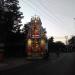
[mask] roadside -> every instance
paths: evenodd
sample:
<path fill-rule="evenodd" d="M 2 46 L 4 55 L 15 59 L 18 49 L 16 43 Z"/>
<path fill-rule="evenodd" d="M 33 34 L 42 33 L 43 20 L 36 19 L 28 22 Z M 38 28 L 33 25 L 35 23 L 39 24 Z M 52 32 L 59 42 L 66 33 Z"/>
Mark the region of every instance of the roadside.
<path fill-rule="evenodd" d="M 9 69 L 21 66 L 22 65 L 30 63 L 30 61 L 28 61 L 24 58 L 8 58 L 10 59 L 5 59 L 5 61 L 0 63 L 0 71 Z"/>
<path fill-rule="evenodd" d="M 5 61 L 1 63 L 0 64 L 0 71 L 1 71 L 13 68 L 22 66 L 23 65 L 31 63 L 41 63 L 42 61 L 42 63 L 46 61 L 47 63 L 47 61 L 53 63 L 55 63 L 59 58 L 60 60 L 61 56 L 62 58 L 64 53 L 60 53 L 59 57 L 56 57 L 58 56 L 54 53 L 50 53 L 49 59 L 47 60 L 32 61 L 27 60 L 24 58 L 13 58 L 5 59 Z"/>

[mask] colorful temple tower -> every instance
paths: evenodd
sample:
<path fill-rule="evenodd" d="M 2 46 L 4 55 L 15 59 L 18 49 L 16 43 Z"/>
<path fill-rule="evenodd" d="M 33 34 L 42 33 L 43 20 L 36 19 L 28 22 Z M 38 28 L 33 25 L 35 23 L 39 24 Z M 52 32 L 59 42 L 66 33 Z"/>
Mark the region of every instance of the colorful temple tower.
<path fill-rule="evenodd" d="M 47 43 L 46 30 L 42 27 L 42 23 L 40 18 L 37 16 L 35 16 L 31 18 L 31 23 L 30 21 L 27 25 L 28 28 L 27 31 L 28 29 L 26 39 L 27 43 L 26 48 L 27 57 L 30 58 L 43 58 L 46 53 L 48 49 L 47 48 Z"/>

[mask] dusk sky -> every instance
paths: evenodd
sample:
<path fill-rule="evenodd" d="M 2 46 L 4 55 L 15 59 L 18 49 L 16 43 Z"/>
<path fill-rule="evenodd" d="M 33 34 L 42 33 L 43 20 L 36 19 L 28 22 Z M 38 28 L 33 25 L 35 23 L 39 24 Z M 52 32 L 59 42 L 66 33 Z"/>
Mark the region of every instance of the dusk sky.
<path fill-rule="evenodd" d="M 75 19 L 74 21 L 75 15 L 75 0 L 19 0 L 21 8 L 20 10 L 23 12 L 24 18 L 22 21 L 24 25 L 25 24 L 30 21 L 31 17 L 35 15 L 37 15 L 41 18 L 42 24 L 43 27 L 46 28 L 47 34 L 48 37 L 53 36 L 58 36 L 56 37 L 60 36 L 60 40 L 62 38 L 64 38 L 64 36 L 68 36 L 75 35 Z"/>

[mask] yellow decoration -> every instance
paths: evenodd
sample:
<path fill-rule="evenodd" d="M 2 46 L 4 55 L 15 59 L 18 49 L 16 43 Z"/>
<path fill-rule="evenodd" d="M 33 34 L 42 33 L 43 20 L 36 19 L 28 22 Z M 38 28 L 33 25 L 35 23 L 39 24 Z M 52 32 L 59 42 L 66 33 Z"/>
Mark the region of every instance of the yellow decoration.
<path fill-rule="evenodd" d="M 28 46 L 31 46 L 32 42 L 32 40 L 30 39 L 28 39 Z"/>
<path fill-rule="evenodd" d="M 45 45 L 45 40 L 42 39 L 41 41 L 41 45 Z"/>

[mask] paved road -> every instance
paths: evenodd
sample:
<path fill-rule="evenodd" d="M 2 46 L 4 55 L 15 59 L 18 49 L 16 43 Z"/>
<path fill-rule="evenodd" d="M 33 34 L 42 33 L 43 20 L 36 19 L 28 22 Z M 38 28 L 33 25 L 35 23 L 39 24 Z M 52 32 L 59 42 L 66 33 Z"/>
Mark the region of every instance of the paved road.
<path fill-rule="evenodd" d="M 60 55 L 60 58 L 59 56 L 56 60 L 52 60 L 53 58 L 51 58 L 47 61 L 33 62 L 29 64 L 26 65 L 26 64 L 20 67 L 19 67 L 12 69 L 1 72 L 0 71 L 1 74 L 0 75 L 15 75 L 13 74 L 20 75 L 75 75 L 75 53 L 64 53 L 63 55 Z M 53 57 L 55 58 L 57 57 Z"/>

